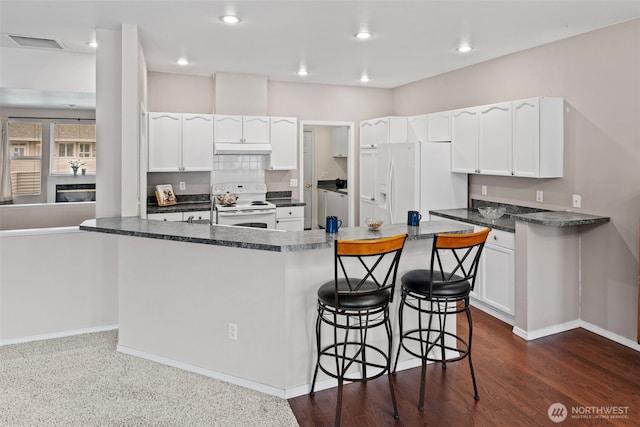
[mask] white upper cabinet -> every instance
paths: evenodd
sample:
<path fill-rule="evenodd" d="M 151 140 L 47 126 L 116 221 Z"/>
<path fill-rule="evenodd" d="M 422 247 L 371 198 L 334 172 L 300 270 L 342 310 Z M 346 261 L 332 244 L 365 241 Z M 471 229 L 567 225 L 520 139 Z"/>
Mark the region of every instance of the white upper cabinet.
<path fill-rule="evenodd" d="M 360 145 L 363 146 L 375 147 L 379 144 L 407 142 L 407 117 L 390 116 L 362 121 L 360 124 Z"/>
<path fill-rule="evenodd" d="M 452 119 L 452 163 L 451 168 L 453 172 L 472 173 L 478 173 L 478 153 L 479 131 L 479 111 L 476 107 L 454 110 L 451 115 Z"/>
<path fill-rule="evenodd" d="M 213 116 L 204 114 L 157 113 L 152 111 L 149 115 L 149 152 L 148 158 L 149 166 L 148 170 L 153 172 L 194 171 L 211 171 L 213 166 Z"/>
<path fill-rule="evenodd" d="M 249 116 L 227 115 L 214 115 L 214 136 L 215 142 L 222 143 L 244 143 L 269 144 L 269 138 L 270 118 L 266 116 Z"/>
<path fill-rule="evenodd" d="M 212 170 L 213 164 L 213 115 L 195 114 L 182 114 L 182 156 L 183 170 L 192 171 L 208 171 Z"/>
<path fill-rule="evenodd" d="M 411 116 L 407 118 L 407 142 L 415 143 L 418 142 L 427 142 L 428 128 L 428 115 L 424 114 L 426 115 Z"/>
<path fill-rule="evenodd" d="M 447 142 L 451 141 L 451 111 L 445 111 L 443 112 L 432 113 L 427 115 L 427 135 L 428 141 L 435 142 Z"/>
<path fill-rule="evenodd" d="M 348 157 L 348 127 L 344 126 L 337 126 L 332 128 L 332 157 Z"/>
<path fill-rule="evenodd" d="M 452 113 L 452 144 L 453 142 L 452 171 L 459 172 L 541 178 L 563 177 L 563 146 L 564 134 L 562 98 L 531 98 L 457 110 Z"/>
<path fill-rule="evenodd" d="M 550 178 L 563 176 L 563 143 L 564 139 L 563 112 L 563 98 L 532 98 L 512 102 L 513 118 L 513 175 L 525 177 Z"/>
<path fill-rule="evenodd" d="M 270 170 L 293 170 L 297 169 L 297 130 L 297 118 L 289 117 L 270 117 L 270 138 L 272 150 L 270 156 Z"/>
<path fill-rule="evenodd" d="M 512 169 L 512 154 L 511 102 L 505 102 L 478 107 L 479 117 L 479 158 L 478 167 L 479 173 L 493 175 L 511 175 Z"/>

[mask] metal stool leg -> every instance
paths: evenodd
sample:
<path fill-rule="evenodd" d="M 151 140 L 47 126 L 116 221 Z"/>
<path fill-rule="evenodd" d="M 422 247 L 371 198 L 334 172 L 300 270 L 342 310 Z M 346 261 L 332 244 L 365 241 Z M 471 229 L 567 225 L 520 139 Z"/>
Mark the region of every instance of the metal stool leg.
<path fill-rule="evenodd" d="M 392 402 L 393 406 L 394 414 L 394 419 L 399 419 L 399 416 L 395 394 L 394 385 L 391 377 L 390 370 L 391 365 L 392 343 L 392 333 L 390 320 L 388 310 L 388 306 L 385 315 L 387 319 L 385 323 L 386 333 L 387 331 L 388 344 L 387 359 L 386 368 Z"/>
<path fill-rule="evenodd" d="M 472 360 L 471 352 L 473 327 L 471 314 L 469 306 L 468 301 L 465 301 L 466 307 L 466 314 L 468 322 L 469 327 L 468 352 L 468 356 L 469 364 L 472 380 L 474 391 L 474 400 L 479 401 L 479 397 L 477 388 L 476 381 Z"/>
<path fill-rule="evenodd" d="M 321 309 L 319 308 L 318 316 L 316 323 L 316 335 L 317 357 L 316 364 L 312 382 L 311 389 L 309 394 L 312 396 L 314 395 L 314 390 L 318 372 L 319 368 L 321 353 L 321 339 L 320 335 L 321 319 Z"/>
<path fill-rule="evenodd" d="M 398 346 L 398 350 L 397 350 L 393 369 L 391 373 L 394 375 L 396 374 L 397 367 L 399 356 L 403 343 L 403 313 L 406 297 L 404 290 L 401 296 L 401 301 L 400 301 L 398 318 L 399 324 L 399 332 L 400 340 Z"/>

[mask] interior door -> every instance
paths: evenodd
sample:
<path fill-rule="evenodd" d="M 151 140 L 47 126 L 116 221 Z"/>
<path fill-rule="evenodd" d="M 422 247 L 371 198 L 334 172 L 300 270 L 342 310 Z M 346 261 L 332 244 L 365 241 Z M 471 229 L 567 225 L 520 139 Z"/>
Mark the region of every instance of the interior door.
<path fill-rule="evenodd" d="M 313 176 L 314 154 L 314 138 L 313 131 L 309 130 L 305 130 L 303 133 L 304 137 L 303 146 L 303 168 L 304 172 L 303 181 L 304 181 L 303 196 L 305 204 L 304 209 L 304 229 L 311 229 L 313 222 L 313 213 L 315 209 L 314 197 Z"/>

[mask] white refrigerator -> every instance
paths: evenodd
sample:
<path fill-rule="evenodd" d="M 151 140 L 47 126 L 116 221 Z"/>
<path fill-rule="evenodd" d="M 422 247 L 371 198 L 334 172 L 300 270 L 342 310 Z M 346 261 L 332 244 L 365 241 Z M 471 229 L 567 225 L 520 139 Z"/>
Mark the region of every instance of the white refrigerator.
<path fill-rule="evenodd" d="M 450 209 L 467 207 L 467 174 L 451 173 L 451 144 L 447 142 L 422 142 L 420 143 L 403 143 L 379 144 L 377 150 L 377 173 L 376 210 L 386 223 L 406 223 L 408 210 L 418 210 L 425 220 L 429 219 L 429 210 Z"/>

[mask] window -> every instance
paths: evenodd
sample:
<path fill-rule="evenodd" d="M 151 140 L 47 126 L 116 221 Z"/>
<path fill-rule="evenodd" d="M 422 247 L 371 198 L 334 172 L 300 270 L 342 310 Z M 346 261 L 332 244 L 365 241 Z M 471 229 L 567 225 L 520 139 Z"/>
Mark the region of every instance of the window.
<path fill-rule="evenodd" d="M 59 143 L 59 150 L 58 157 L 74 157 L 74 144 L 72 143 Z"/>
<path fill-rule="evenodd" d="M 11 155 L 10 166 L 12 194 L 17 195 L 39 195 L 41 190 L 42 125 L 37 122 L 14 122 L 10 121 L 8 125 L 8 135 Z"/>
<path fill-rule="evenodd" d="M 52 132 L 51 130 L 53 150 L 51 174 L 71 174 L 72 170 L 70 166 L 70 162 L 78 162 L 82 169 L 86 169 L 86 173 L 96 173 L 96 137 L 95 124 L 91 123 L 66 122 L 61 121 L 52 123 Z"/>

